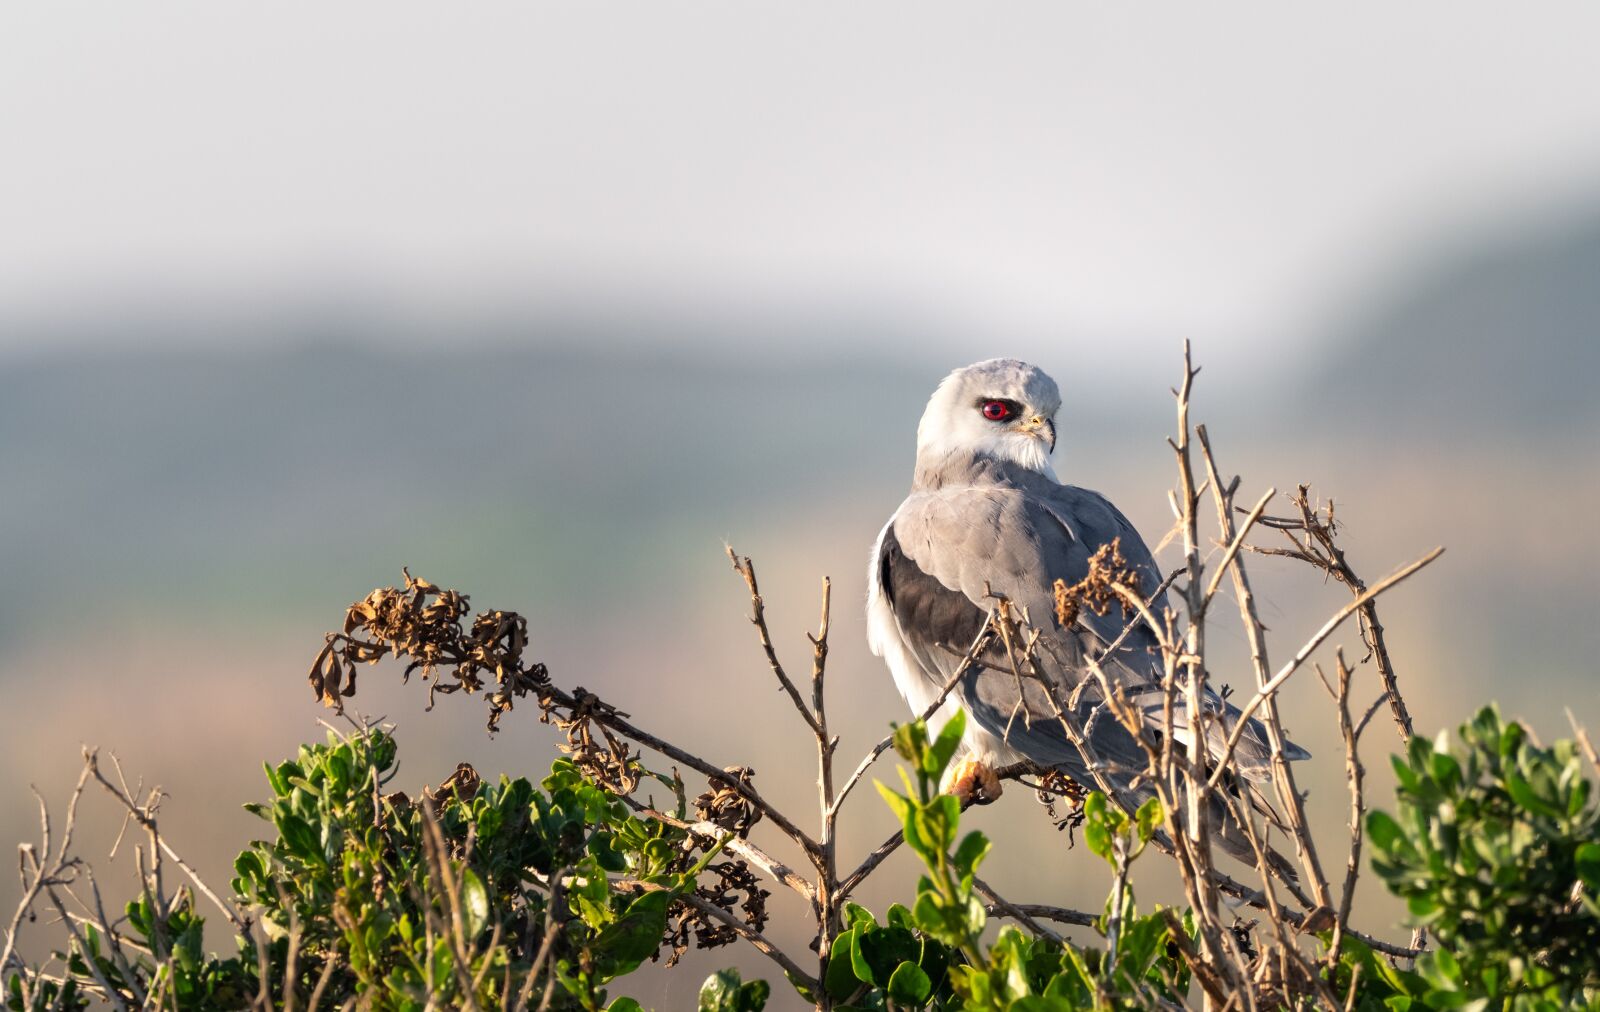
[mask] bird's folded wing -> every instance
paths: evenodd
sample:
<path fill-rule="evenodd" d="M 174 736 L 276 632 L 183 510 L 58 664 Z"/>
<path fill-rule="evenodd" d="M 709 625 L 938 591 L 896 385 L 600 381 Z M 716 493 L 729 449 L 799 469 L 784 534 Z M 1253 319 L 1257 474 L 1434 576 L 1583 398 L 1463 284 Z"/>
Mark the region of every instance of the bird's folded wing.
<path fill-rule="evenodd" d="M 1052 694 L 1108 761 L 1143 765 L 1137 745 L 1103 708 L 1097 684 L 1072 693 L 1088 675 L 1084 654 L 1087 649 L 1142 709 L 1151 728 L 1163 727 L 1160 652 L 1150 631 L 1115 604 L 1101 614 L 1082 608 L 1072 629 L 1063 629 L 1055 612 L 1054 581 L 1074 585 L 1088 575 L 1092 553 L 1114 540 L 1146 596 L 1159 586 L 1159 573 L 1145 544 L 1125 517 L 1096 492 L 1053 484 L 1033 490 L 1003 485 L 935 489 L 912 494 L 894 516 L 880 547 L 878 576 L 905 644 L 932 682 L 941 685 L 952 676 L 1001 596 L 1023 610 L 1030 626 L 1040 634 L 1032 678 L 1019 677 L 999 644 L 993 644 L 957 692 L 976 723 L 1030 759 L 1046 764 L 1081 765 L 1081 758 L 1057 721 L 1047 694 Z M 1247 777 L 1265 773 L 1266 742 L 1258 726 L 1252 726 L 1240 741 L 1238 760 Z M 1213 753 L 1237 709 L 1209 692 L 1206 709 L 1223 718 L 1208 737 Z M 1180 699 L 1173 715 L 1175 738 L 1187 739 L 1188 720 Z M 1104 657 L 1105 646 L 1121 637 L 1122 643 L 1114 656 Z M 1166 607 L 1164 593 L 1151 602 L 1156 615 Z"/>

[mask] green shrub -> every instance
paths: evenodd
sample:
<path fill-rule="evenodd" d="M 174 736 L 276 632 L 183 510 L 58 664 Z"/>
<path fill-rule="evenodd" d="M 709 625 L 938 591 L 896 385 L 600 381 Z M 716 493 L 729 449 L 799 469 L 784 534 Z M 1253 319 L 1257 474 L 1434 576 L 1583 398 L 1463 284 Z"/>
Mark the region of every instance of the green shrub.
<path fill-rule="evenodd" d="M 1418 960 L 1417 975 L 1400 978 L 1403 992 L 1444 1008 L 1469 1002 L 1514 1000 L 1516 1007 L 1556 1008 L 1592 1000 L 1600 975 L 1600 810 L 1596 805 L 1584 755 L 1577 742 L 1561 739 L 1548 748 L 1538 746 L 1522 723 L 1504 721 L 1494 707 L 1486 707 L 1459 730 L 1459 741 L 1412 739 L 1407 755 L 1393 760 L 1398 783 L 1395 815 L 1375 810 L 1368 818 L 1374 869 L 1392 892 L 1405 899 L 1414 923 L 1428 927 L 1442 947 Z"/>
<path fill-rule="evenodd" d="M 8 1009 L 88 1009 L 108 987 L 135 1003 L 196 1010 L 286 1005 L 285 995 L 357 997 L 364 1008 L 504 1007 L 551 992 L 551 1008 L 636 1011 L 638 1002 L 608 992 L 645 961 L 682 950 L 692 932 L 711 945 L 735 940 L 689 900 L 714 896 L 730 911 L 737 897 L 718 843 L 635 813 L 564 758 L 539 785 L 520 777 L 486 785 L 467 767 L 416 800 L 383 789 L 396 768 L 397 742 L 384 730 L 371 729 L 301 749 L 294 759 L 266 769 L 271 798 L 250 808 L 273 829 L 236 860 L 231 903 L 260 926 L 236 935 L 233 955 L 208 954 L 194 896 L 186 888 L 164 903 L 148 891 L 127 905 L 118 954 L 94 925 L 64 954 L 62 978 L 9 976 Z M 1577 742 L 1538 746 L 1524 727 L 1488 708 L 1461 729 L 1457 740 L 1417 741 L 1395 765 L 1399 786 L 1393 815 L 1374 810 L 1367 821 L 1374 870 L 1438 942 L 1408 968 L 1347 935 L 1325 978 L 1326 991 L 1365 1009 L 1600 1008 L 1600 818 L 1585 757 Z M 959 715 L 932 738 L 920 722 L 898 727 L 893 744 L 903 761 L 900 791 L 878 785 L 923 869 L 908 903 L 891 905 L 882 917 L 849 902 L 820 981 L 837 1009 L 1049 1010 L 1171 1007 L 1195 1001 L 1187 960 L 1195 945 L 1194 921 L 1180 910 L 1139 911 L 1126 872 L 1155 836 L 1163 813 L 1153 800 L 1130 816 L 1094 793 L 1083 803 L 1082 839 L 1108 866 L 1112 890 L 1086 944 L 1065 940 L 1025 916 L 990 934 L 991 898 L 977 874 L 992 845 L 981 832 L 961 832 L 962 807 L 937 787 L 958 746 L 963 720 Z M 724 969 L 699 990 L 699 1008 L 708 1012 L 756 1012 L 770 997 L 770 984 Z M 662 778 L 677 799 L 677 818 L 687 817 L 681 784 Z M 1322 932 L 1320 961 L 1329 961 L 1330 933 Z M 1315 1005 L 1304 992 L 1284 1005 Z M 792 982 L 808 1002 L 824 998 Z M 744 894 L 758 908 L 763 893 Z"/>

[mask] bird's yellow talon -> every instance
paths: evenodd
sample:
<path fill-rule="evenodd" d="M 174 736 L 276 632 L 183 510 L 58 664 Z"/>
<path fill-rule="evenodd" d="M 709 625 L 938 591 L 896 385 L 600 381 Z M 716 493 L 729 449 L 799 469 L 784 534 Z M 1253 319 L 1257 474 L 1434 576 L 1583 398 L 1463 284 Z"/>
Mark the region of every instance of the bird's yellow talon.
<path fill-rule="evenodd" d="M 993 768 L 977 759 L 967 758 L 958 762 L 953 768 L 946 792 L 958 798 L 964 804 L 989 804 L 1001 797 L 1003 787 Z"/>

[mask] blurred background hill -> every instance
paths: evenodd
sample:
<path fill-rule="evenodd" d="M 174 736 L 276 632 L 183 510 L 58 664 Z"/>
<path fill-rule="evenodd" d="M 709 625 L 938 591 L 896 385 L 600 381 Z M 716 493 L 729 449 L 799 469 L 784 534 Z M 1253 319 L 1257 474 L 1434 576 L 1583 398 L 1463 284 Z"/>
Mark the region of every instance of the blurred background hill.
<path fill-rule="evenodd" d="M 1058 473 L 1113 497 L 1154 545 L 1168 528 L 1170 396 L 1185 336 L 1203 367 L 1194 407 L 1247 498 L 1304 481 L 1336 501 L 1353 563 L 1370 580 L 1440 543 L 1444 560 L 1396 593 L 1383 612 L 1419 729 L 1432 734 L 1494 698 L 1551 737 L 1565 731 L 1564 707 L 1600 727 L 1592 668 L 1600 647 L 1600 544 L 1587 529 L 1600 489 L 1600 104 L 1588 45 L 1600 20 L 1579 5 L 1509 24 L 1486 6 L 1351 7 L 1339 19 L 1261 5 L 1236 19 L 1039 7 L 1009 19 L 953 7 L 809 15 L 728 8 L 720 18 L 641 9 L 624 26 L 589 12 L 505 8 L 447 26 L 404 4 L 318 20 L 178 4 L 161 18 L 8 10 L 0 37 L 0 117 L 11 139 L 0 182 L 0 823 L 14 839 L 32 832 L 34 784 L 54 803 L 71 786 L 81 742 L 100 745 L 172 794 L 163 816 L 173 840 L 216 880 L 257 825 L 238 805 L 261 794 L 260 763 L 322 733 L 304 669 L 348 602 L 410 571 L 529 616 L 535 651 L 565 685 L 582 684 L 721 762 L 750 762 L 768 794 L 809 811 L 809 746 L 769 683 L 723 543 L 756 557 L 780 649 L 799 660 L 824 573 L 834 578 L 833 707 L 849 755 L 865 749 L 904 709 L 862 635 L 866 550 L 906 488 L 921 404 L 949 368 L 997 354 L 1029 356 L 1062 382 Z M 554 755 L 554 735 L 521 710 L 489 741 L 476 701 L 449 697 L 425 715 L 425 692 L 385 667 L 363 673 L 362 709 L 398 722 L 405 788 L 438 782 L 463 758 L 487 772 L 539 773 Z M 1105 891 L 1021 790 L 972 818 L 1002 840 L 995 884 L 1038 901 L 1095 907 Z M 1279 652 L 1293 650 L 1343 593 L 1265 559 L 1255 569 Z M 648 1005 L 677 1009 L 712 964 L 767 975 L 758 957 L 725 949 L 633 990 Z M 1323 833 L 1343 832 L 1342 772 L 1330 764 L 1308 780 Z M 873 846 L 891 825 L 869 792 L 854 800 L 846 851 Z M 1224 620 L 1216 630 L 1226 680 L 1246 680 L 1242 641 Z M 1384 797 L 1391 731 L 1369 733 L 1374 798 Z M 1315 754 L 1336 755 L 1334 728 L 1289 722 Z M 867 901 L 905 894 L 911 870 L 893 865 Z M 1308 680 L 1289 700 L 1319 714 L 1321 690 Z"/>
<path fill-rule="evenodd" d="M 1339 395 L 1354 420 L 1382 430 L 1399 423 L 1408 434 L 1446 442 L 1470 438 L 1508 438 L 1532 446 L 1551 441 L 1564 453 L 1573 449 L 1569 436 L 1587 444 L 1600 429 L 1600 402 L 1590 378 L 1600 371 L 1600 223 L 1600 206 L 1560 207 L 1550 220 L 1502 225 L 1432 261 L 1416 265 L 1365 300 L 1343 325 L 1327 334 L 1323 359 L 1314 382 Z"/>

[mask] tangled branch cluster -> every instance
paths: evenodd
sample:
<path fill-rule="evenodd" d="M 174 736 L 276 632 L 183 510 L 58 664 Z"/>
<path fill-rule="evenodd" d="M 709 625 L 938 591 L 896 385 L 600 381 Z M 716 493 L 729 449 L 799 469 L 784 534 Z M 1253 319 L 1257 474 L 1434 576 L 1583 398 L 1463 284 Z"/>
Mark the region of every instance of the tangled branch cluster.
<path fill-rule="evenodd" d="M 418 669 L 429 683 L 429 710 L 434 705 L 436 693 L 481 692 L 491 677 L 497 688 L 489 697 L 488 731 L 496 732 L 501 715 L 513 708 L 513 701 L 548 684 L 548 671 L 542 663 L 524 664 L 523 654 L 528 642 L 526 619 L 514 612 L 496 610 L 479 613 L 468 628 L 461 625 L 468 608 L 468 596 L 441 588 L 404 570 L 404 588 L 382 587 L 348 608 L 342 632 L 328 635 L 307 676 L 317 698 L 327 706 L 343 712 L 343 700 L 355 695 L 357 664 L 374 664 L 387 655 L 410 659 L 403 676 L 406 681 Z M 359 630 L 365 638 L 351 635 Z"/>
<path fill-rule="evenodd" d="M 734 784 L 748 787 L 756 772 L 748 766 L 731 766 L 725 768 L 725 776 L 708 778 L 708 790 L 695 798 L 693 804 L 699 818 L 743 839 L 748 838 L 751 827 L 762 818 L 760 810 L 735 788 Z"/>
<path fill-rule="evenodd" d="M 707 864 L 695 889 L 696 903 L 681 901 L 676 903 L 669 914 L 669 930 L 662 943 L 672 950 L 664 965 L 673 967 L 689 948 L 691 937 L 697 949 L 712 949 L 732 944 L 740 939 L 742 933 L 733 925 L 735 917 L 751 930 L 758 933 L 764 930 L 769 918 L 765 900 L 772 894 L 760 886 L 760 880 L 745 861 L 735 859 Z M 707 905 L 723 910 L 729 917 L 717 918 L 708 912 Z M 701 837 L 702 846 L 712 842 Z"/>
<path fill-rule="evenodd" d="M 565 742 L 558 747 L 589 780 L 613 794 L 623 797 L 631 796 L 639 786 L 643 770 L 638 754 L 608 727 L 594 719 L 597 714 L 614 718 L 627 717 L 581 687 L 574 689 L 575 702 L 563 708 L 553 695 L 542 695 L 539 700 L 542 722 L 552 724 L 565 734 Z"/>
<path fill-rule="evenodd" d="M 1086 608 L 1098 617 L 1106 615 L 1113 603 L 1121 603 L 1124 616 L 1133 614 L 1133 607 L 1114 589 L 1120 585 L 1135 594 L 1141 593 L 1139 573 L 1131 568 L 1122 554 L 1119 537 L 1103 545 L 1090 556 L 1088 572 L 1083 579 L 1071 585 L 1059 578 L 1053 582 L 1054 611 L 1062 628 L 1069 629 L 1074 627 L 1081 612 Z"/>

